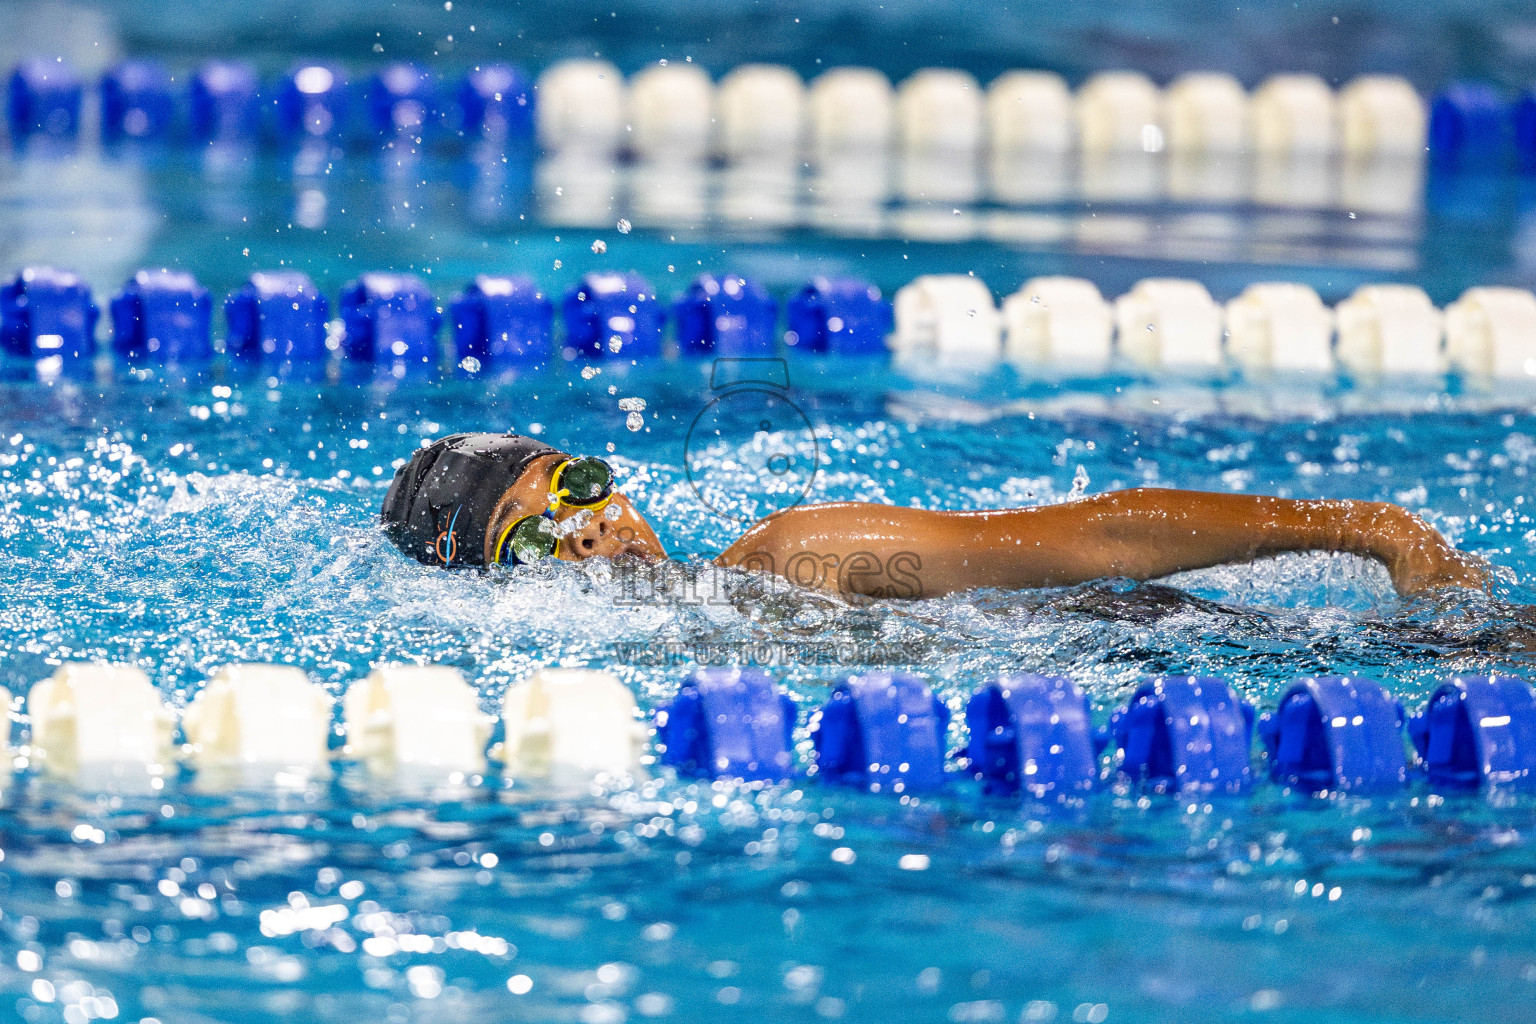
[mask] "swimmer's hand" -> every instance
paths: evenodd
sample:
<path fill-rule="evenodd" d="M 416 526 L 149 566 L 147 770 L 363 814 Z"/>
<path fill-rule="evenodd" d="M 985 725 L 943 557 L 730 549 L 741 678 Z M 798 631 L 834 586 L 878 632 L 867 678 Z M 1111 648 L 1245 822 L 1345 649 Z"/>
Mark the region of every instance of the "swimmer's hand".
<path fill-rule="evenodd" d="M 1398 593 L 1405 598 L 1452 588 L 1487 590 L 1492 580 L 1490 565 L 1481 558 L 1457 550 L 1437 531 L 1415 515 L 1395 506 L 1383 505 L 1373 510 L 1363 536 L 1366 549 L 1386 566 Z"/>

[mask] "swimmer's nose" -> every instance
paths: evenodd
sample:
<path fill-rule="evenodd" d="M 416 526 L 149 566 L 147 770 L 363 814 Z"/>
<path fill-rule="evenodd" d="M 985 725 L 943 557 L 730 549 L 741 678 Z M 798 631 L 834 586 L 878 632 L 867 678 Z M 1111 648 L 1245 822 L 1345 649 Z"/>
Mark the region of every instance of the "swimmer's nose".
<path fill-rule="evenodd" d="M 573 547 L 577 555 L 582 558 L 597 556 L 610 556 L 617 553 L 622 546 L 613 535 L 608 521 L 605 516 L 597 515 L 573 538 Z"/>

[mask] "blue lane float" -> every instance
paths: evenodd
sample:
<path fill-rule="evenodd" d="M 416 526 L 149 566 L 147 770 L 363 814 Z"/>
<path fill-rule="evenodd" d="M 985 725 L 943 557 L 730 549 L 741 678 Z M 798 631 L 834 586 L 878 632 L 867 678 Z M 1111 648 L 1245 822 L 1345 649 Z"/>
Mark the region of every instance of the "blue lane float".
<path fill-rule="evenodd" d="M 67 64 L 57 61 L 38 59 L 25 62 L 14 69 L 9 81 L 8 120 L 13 138 L 21 140 L 35 135 L 64 140 L 73 140 L 79 132 L 83 90 L 81 81 Z"/>
<path fill-rule="evenodd" d="M 673 308 L 675 338 L 682 354 L 733 357 L 774 355 L 777 302 L 758 282 L 732 274 L 717 276 L 706 273 L 698 276 L 675 302 Z"/>
<path fill-rule="evenodd" d="M 442 321 L 429 288 L 418 276 L 407 274 L 368 273 L 344 287 L 340 299 L 340 311 L 345 327 L 344 350 L 349 359 L 365 362 L 391 363 L 405 368 L 430 369 L 436 365 L 439 356 L 436 335 Z"/>
<path fill-rule="evenodd" d="M 920 678 L 902 673 L 874 672 L 846 677 L 835 686 L 828 702 L 815 713 L 810 726 L 817 754 L 816 773 L 827 782 L 876 792 L 907 793 L 935 792 L 943 787 L 946 779 L 946 741 L 949 711 Z"/>
<path fill-rule="evenodd" d="M 1239 793 L 1247 789 L 1252 779 L 1250 753 L 1254 710 L 1225 682 L 1216 678 L 1180 676 L 1151 679 L 1136 690 L 1129 704 L 1113 714 L 1109 728 L 1120 753 L 1120 770 L 1132 780 L 1147 783 L 1160 790 Z"/>
<path fill-rule="evenodd" d="M 1452 789 L 1473 789 L 1483 786 L 1522 789 L 1536 788 L 1536 691 L 1526 681 L 1513 677 L 1460 676 L 1447 679 L 1432 695 L 1423 712 L 1409 721 L 1409 731 L 1432 785 Z"/>
<path fill-rule="evenodd" d="M 189 90 L 191 133 L 196 141 L 217 145 L 241 145 L 258 140 L 260 129 L 259 81 L 255 69 L 247 63 L 238 61 L 213 61 L 201 66 L 193 76 Z"/>
<path fill-rule="evenodd" d="M 817 277 L 797 292 L 787 303 L 786 345 L 801 351 L 847 355 L 864 355 L 884 353 L 886 349 L 885 339 L 894 329 L 893 307 L 871 283 L 854 279 Z"/>
<path fill-rule="evenodd" d="M 0 349 L 9 354 L 31 359 L 62 358 L 66 360 L 90 359 L 95 353 L 95 329 L 100 314 L 88 287 L 72 272 L 46 267 L 25 268 L 0 289 Z"/>
<path fill-rule="evenodd" d="M 497 140 L 530 139 L 534 132 L 533 107 L 534 92 L 531 81 L 521 69 L 505 64 L 491 64 L 474 69 L 466 78 L 458 92 L 458 102 L 462 119 L 462 129 L 466 137 Z"/>
<path fill-rule="evenodd" d="M 1453 83 L 1434 97 L 1431 104 L 1427 139 L 1431 153 L 1438 161 L 1479 168 L 1495 168 L 1504 157 L 1510 111 L 1498 89 L 1488 83 L 1470 81 Z"/>
<path fill-rule="evenodd" d="M 982 782 L 984 794 L 1007 796 L 1026 795 L 1038 800 L 1064 800 L 1090 793 L 1099 775 L 1089 701 L 1076 685 L 1066 678 L 1031 674 L 1015 674 L 992 679 L 973 695 L 967 706 L 966 717 L 970 735 L 968 752 L 972 773 Z"/>
<path fill-rule="evenodd" d="M 1531 88 L 1522 93 L 1514 108 L 1513 121 L 1514 144 L 1521 168 L 1528 171 L 1536 170 L 1536 88 Z"/>
<path fill-rule="evenodd" d="M 435 82 L 430 72 L 416 64 L 399 62 L 389 65 L 373 76 L 368 83 L 366 102 L 370 126 L 375 133 L 387 139 L 397 136 L 420 137 L 426 130 L 429 119 L 435 112 L 436 102 Z"/>
<path fill-rule="evenodd" d="M 170 132 L 174 114 L 174 102 L 171 76 L 165 66 L 155 61 L 136 60 L 123 63 L 112 69 L 103 78 L 101 84 L 101 129 L 104 141 L 111 143 L 163 140 Z"/>
<path fill-rule="evenodd" d="M 288 141 L 321 140 L 339 140 L 345 138 L 351 108 L 349 87 L 345 74 L 339 67 L 321 64 L 309 64 L 293 69 L 279 84 L 275 103 L 279 134 Z"/>
<path fill-rule="evenodd" d="M 450 306 L 456 356 L 461 360 L 474 359 L 483 367 L 538 364 L 547 361 L 552 350 L 553 328 L 553 304 L 532 278 L 525 275 L 502 276 L 479 275 Z"/>
<path fill-rule="evenodd" d="M 139 271 L 111 301 L 110 310 L 113 326 L 113 350 L 129 360 L 150 359 L 165 362 L 197 362 L 209 359 L 212 354 L 210 329 L 211 301 L 209 293 L 190 273 L 161 269 Z"/>
<path fill-rule="evenodd" d="M 656 715 L 662 763 L 672 766 L 681 775 L 704 778 L 728 778 L 752 781 L 784 781 L 793 775 L 793 734 L 797 713 L 793 700 L 783 693 L 766 673 L 752 668 L 704 668 L 687 676 L 676 698 Z"/>
<path fill-rule="evenodd" d="M 228 352 L 238 358 L 262 358 L 300 362 L 324 361 L 327 357 L 326 328 L 330 305 L 306 274 L 295 270 L 253 273 L 243 287 L 226 298 L 224 306 L 228 332 Z"/>
<path fill-rule="evenodd" d="M 637 273 L 603 272 L 584 275 L 566 294 L 562 305 L 566 332 L 565 357 L 569 359 L 647 359 L 662 355 L 662 341 L 665 314 L 650 284 Z"/>
<path fill-rule="evenodd" d="M 1296 681 L 1282 697 L 1276 711 L 1262 717 L 1257 730 L 1270 758 L 1270 776 L 1277 782 L 1311 792 L 1330 790 L 1362 793 L 1395 791 L 1405 786 L 1408 764 L 1403 732 L 1403 709 L 1375 680 L 1357 677 L 1316 677 Z"/>

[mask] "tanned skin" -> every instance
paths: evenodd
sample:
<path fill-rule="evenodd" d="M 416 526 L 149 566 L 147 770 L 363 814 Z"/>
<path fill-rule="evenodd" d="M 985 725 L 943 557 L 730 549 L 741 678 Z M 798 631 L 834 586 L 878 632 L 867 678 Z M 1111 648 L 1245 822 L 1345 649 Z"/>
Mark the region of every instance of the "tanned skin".
<path fill-rule="evenodd" d="M 1057 505 L 978 512 L 933 511 L 860 503 L 843 503 L 790 507 L 759 522 L 715 560 L 719 564 L 774 572 L 798 583 L 850 595 L 877 597 L 930 597 L 977 588 L 1020 589 L 1074 585 L 1109 576 L 1143 581 L 1198 568 L 1243 562 L 1284 552 L 1315 551 L 1351 553 L 1384 563 L 1398 592 L 1406 597 L 1447 587 L 1482 588 L 1488 571 L 1481 561 L 1456 551 L 1436 530 L 1399 506 L 1377 502 L 1300 500 L 1158 489 L 1132 489 Z"/>
<path fill-rule="evenodd" d="M 1383 502 L 1308 500 L 1157 489 L 1131 489 L 1057 505 L 990 511 L 935 511 L 856 502 L 795 506 L 760 520 L 715 560 L 718 565 L 773 573 L 801 585 L 850 597 L 925 598 L 980 588 L 1023 589 L 1066 586 L 1108 577 L 1150 580 L 1183 571 L 1247 561 L 1284 552 L 1321 551 L 1355 554 L 1382 562 L 1400 595 L 1411 596 L 1446 588 L 1485 588 L 1489 571 L 1481 560 L 1457 551 L 1437 531 L 1405 509 Z M 629 555 L 655 561 L 668 557 L 654 531 L 626 497 L 615 492 L 616 519 L 598 513 L 562 541 L 558 556 L 568 560 Z M 485 538 L 487 562 L 502 531 L 519 517 L 542 511 L 559 455 L 536 459 L 500 500 Z M 576 510 L 560 509 L 557 521 L 569 520 Z"/>

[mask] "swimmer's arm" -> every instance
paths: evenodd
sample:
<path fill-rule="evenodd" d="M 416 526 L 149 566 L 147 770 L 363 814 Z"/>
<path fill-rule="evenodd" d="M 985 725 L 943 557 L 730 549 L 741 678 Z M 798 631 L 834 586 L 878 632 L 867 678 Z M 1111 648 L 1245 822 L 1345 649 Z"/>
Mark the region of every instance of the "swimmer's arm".
<path fill-rule="evenodd" d="M 1474 560 L 1457 552 L 1432 528 L 1406 510 L 1383 502 L 1313 501 L 1155 489 L 1133 489 L 1053 506 L 983 512 L 945 512 L 856 503 L 803 506 L 785 510 L 759 523 L 716 560 L 721 564 L 772 572 L 805 586 L 877 597 L 929 597 L 986 586 L 1017 589 L 1070 585 L 1115 575 L 1144 581 L 1192 569 L 1239 562 L 1288 551 L 1326 551 L 1356 554 L 1383 562 L 1400 594 L 1411 594 L 1446 586 L 1481 587 L 1486 571 Z"/>

